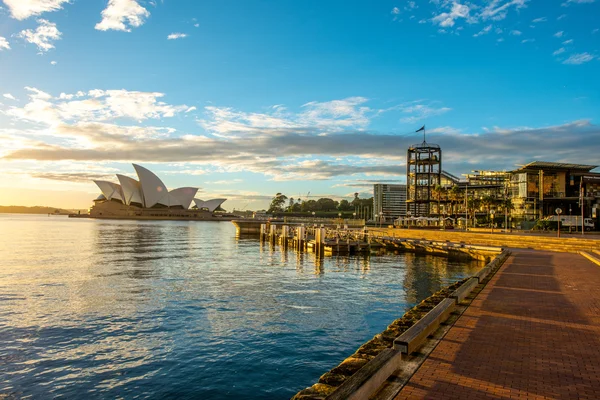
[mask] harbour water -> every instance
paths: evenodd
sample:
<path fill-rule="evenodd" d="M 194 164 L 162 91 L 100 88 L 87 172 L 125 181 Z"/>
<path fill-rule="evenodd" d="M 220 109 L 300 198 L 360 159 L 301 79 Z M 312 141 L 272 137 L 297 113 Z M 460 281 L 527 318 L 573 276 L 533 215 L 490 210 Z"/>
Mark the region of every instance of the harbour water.
<path fill-rule="evenodd" d="M 114 221 L 31 215 L 0 214 L 0 395 L 19 398 L 99 398 L 286 399 L 312 383 L 416 303 L 442 287 L 475 272 L 482 264 L 413 254 L 331 257 L 318 260 L 313 256 L 260 244 L 256 238 L 237 238 L 232 223 L 225 222 L 143 221 Z"/>

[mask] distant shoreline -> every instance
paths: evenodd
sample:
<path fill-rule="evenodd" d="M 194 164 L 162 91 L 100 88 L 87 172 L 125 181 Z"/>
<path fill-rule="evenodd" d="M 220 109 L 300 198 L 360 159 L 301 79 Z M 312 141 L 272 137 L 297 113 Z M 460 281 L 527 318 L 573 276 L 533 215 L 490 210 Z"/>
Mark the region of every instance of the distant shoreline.
<path fill-rule="evenodd" d="M 65 215 L 78 213 L 78 210 L 71 210 L 54 207 L 35 206 L 31 207 L 23 206 L 0 206 L 0 214 L 42 214 Z"/>

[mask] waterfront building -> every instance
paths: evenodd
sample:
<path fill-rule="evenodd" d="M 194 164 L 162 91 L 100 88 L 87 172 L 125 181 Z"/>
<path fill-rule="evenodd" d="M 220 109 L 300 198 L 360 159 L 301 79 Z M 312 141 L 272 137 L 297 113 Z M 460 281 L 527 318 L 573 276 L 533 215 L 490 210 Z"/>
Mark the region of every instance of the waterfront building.
<path fill-rule="evenodd" d="M 192 187 L 181 187 L 169 191 L 166 186 L 158 176 L 151 171 L 137 164 L 133 165 L 139 180 L 123 175 L 117 174 L 118 183 L 108 181 L 94 180 L 95 184 L 99 187 L 102 193 L 94 201 L 94 205 L 90 210 L 90 216 L 100 218 L 132 218 L 136 219 L 169 218 L 209 218 L 212 213 L 217 210 L 226 199 L 219 199 L 203 200 L 194 198 L 199 189 Z M 192 202 L 194 202 L 194 206 L 190 209 Z"/>
<path fill-rule="evenodd" d="M 598 219 L 597 211 L 600 207 L 600 173 L 590 172 L 598 166 L 589 165 L 538 161 L 533 161 L 510 173 L 510 197 L 514 206 L 513 216 L 531 220 L 553 215 L 558 207 L 562 210 L 563 215 L 582 215 Z"/>
<path fill-rule="evenodd" d="M 399 184 L 375 184 L 373 189 L 374 193 L 373 200 L 373 220 L 377 221 L 381 218 L 385 221 L 392 221 L 402 216 L 405 216 L 407 210 L 406 195 L 407 185 Z"/>

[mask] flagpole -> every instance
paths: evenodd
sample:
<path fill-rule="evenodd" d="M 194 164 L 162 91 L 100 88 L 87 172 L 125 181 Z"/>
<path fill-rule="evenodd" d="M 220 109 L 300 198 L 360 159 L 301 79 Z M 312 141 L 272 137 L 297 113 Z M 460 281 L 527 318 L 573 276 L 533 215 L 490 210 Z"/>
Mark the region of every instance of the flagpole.
<path fill-rule="evenodd" d="M 423 131 L 424 139 L 423 143 L 426 143 L 425 136 L 426 135 L 425 124 L 423 127 Z"/>

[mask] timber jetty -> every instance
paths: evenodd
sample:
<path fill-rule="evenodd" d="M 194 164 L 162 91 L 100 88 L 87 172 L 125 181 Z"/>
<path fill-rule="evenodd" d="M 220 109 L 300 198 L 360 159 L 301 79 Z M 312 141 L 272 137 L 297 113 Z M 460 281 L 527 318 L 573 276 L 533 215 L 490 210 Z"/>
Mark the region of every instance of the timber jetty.
<path fill-rule="evenodd" d="M 356 254 L 376 252 L 380 250 L 431 254 L 441 256 L 460 257 L 487 261 L 501 250 L 497 247 L 455 243 L 445 241 L 407 238 L 394 231 L 389 232 L 370 229 L 360 223 L 350 224 L 335 224 L 335 220 L 319 220 L 318 224 L 303 223 L 296 221 L 268 220 L 232 220 L 239 235 L 249 234 L 259 236 L 261 241 L 280 245 L 281 247 L 306 252 L 312 252 L 319 256 Z"/>

